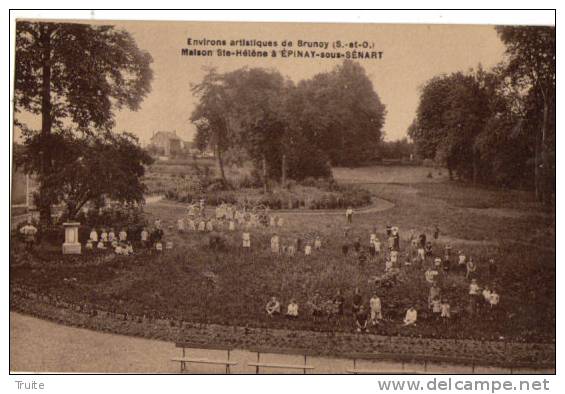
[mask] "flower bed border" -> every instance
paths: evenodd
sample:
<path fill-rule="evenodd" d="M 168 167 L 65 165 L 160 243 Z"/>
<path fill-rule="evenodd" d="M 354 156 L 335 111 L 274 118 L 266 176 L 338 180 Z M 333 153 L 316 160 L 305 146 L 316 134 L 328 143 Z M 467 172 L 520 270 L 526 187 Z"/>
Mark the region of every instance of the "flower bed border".
<path fill-rule="evenodd" d="M 261 349 L 276 353 L 291 353 L 335 357 L 354 357 L 360 359 L 385 359 L 401 361 L 415 361 L 420 360 L 492 367 L 536 369 L 554 369 L 556 352 L 554 343 L 530 343 L 422 338 L 418 337 L 393 337 L 370 334 L 258 328 L 187 322 L 174 319 L 146 317 L 106 311 L 56 300 L 48 295 L 36 293 L 20 286 L 11 287 L 9 309 L 65 325 L 118 334 L 170 341 L 178 344 L 189 343 L 191 347 L 213 348 L 219 346 L 246 349 Z"/>

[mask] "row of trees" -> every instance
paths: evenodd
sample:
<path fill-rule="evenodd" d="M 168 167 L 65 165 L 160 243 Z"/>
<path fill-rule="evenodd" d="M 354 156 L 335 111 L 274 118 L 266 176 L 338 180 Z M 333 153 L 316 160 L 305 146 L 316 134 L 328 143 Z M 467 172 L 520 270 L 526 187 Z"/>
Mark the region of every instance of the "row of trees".
<path fill-rule="evenodd" d="M 221 177 L 225 180 L 224 168 L 224 157 L 226 153 L 242 148 L 262 174 L 266 189 L 268 180 L 286 181 L 287 177 L 301 179 L 310 176 L 326 176 L 330 174 L 330 165 L 356 165 L 373 157 L 382 139 L 382 128 L 386 111 L 364 70 L 358 63 L 346 61 L 330 72 L 318 74 L 311 79 L 293 83 L 274 70 L 258 68 L 244 68 L 221 74 L 210 68 L 202 82 L 193 86 L 192 91 L 200 100 L 190 118 L 197 128 L 195 142 L 200 149 L 210 145 L 215 150 Z"/>
<path fill-rule="evenodd" d="M 499 36 L 506 46 L 507 60 L 488 72 L 482 68 L 466 73 L 459 72 L 432 78 L 423 86 L 416 118 L 409 130 L 409 135 L 414 141 L 420 156 L 437 160 L 445 164 L 451 175 L 455 173 L 461 179 L 507 187 L 518 187 L 534 189 L 540 201 L 549 202 L 555 188 L 555 29 L 551 27 L 496 27 Z"/>
<path fill-rule="evenodd" d="M 62 201 L 66 203 L 71 218 L 85 203 L 107 197 L 124 202 L 137 202 L 143 200 L 143 185 L 140 181 L 145 165 L 151 163 L 151 158 L 142 150 L 136 137 L 128 133 L 120 134 L 112 132 L 114 124 L 114 111 L 123 108 L 137 110 L 141 102 L 149 92 L 152 75 L 150 54 L 139 49 L 129 33 L 110 26 L 96 26 L 84 24 L 18 21 L 16 27 L 15 83 L 14 88 L 15 126 L 22 131 L 23 147 L 15 157 L 15 164 L 23 167 L 27 173 L 35 174 L 40 186 L 36 199 L 42 225 L 51 223 L 51 207 Z M 29 118 L 29 114 L 41 117 L 41 128 L 37 131 L 21 120 Z"/>

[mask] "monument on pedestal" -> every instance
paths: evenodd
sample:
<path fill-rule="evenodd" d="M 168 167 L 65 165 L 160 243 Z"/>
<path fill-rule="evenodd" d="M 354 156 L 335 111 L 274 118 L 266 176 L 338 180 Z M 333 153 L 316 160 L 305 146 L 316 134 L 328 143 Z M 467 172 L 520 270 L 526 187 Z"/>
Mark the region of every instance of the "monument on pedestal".
<path fill-rule="evenodd" d="M 78 230 L 81 223 L 75 222 L 71 222 L 67 223 L 63 223 L 65 230 L 65 241 L 62 246 L 62 250 L 63 254 L 81 254 L 81 245 L 79 241 L 79 237 Z"/>

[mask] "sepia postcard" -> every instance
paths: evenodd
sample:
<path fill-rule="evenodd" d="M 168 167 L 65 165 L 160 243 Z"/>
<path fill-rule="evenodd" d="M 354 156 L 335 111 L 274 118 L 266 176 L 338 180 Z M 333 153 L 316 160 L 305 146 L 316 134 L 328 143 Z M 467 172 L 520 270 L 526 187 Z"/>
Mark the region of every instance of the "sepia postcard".
<path fill-rule="evenodd" d="M 9 286 L 10 306 L 10 373 L 284 374 L 556 374 L 556 46 L 555 26 L 522 25 L 212 22 L 22 19 L 16 19 L 14 37 Z M 27 380 L 19 388 L 34 389 Z"/>

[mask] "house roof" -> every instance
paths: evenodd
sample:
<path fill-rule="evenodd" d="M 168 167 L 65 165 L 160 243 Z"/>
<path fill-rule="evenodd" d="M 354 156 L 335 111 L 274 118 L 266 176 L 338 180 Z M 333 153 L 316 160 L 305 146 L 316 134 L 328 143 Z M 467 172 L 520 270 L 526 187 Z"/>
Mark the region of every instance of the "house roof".
<path fill-rule="evenodd" d="M 180 142 L 180 137 L 177 136 L 175 132 L 167 131 L 158 131 L 152 136 L 151 140 L 165 139 L 174 140 L 179 140 Z"/>

